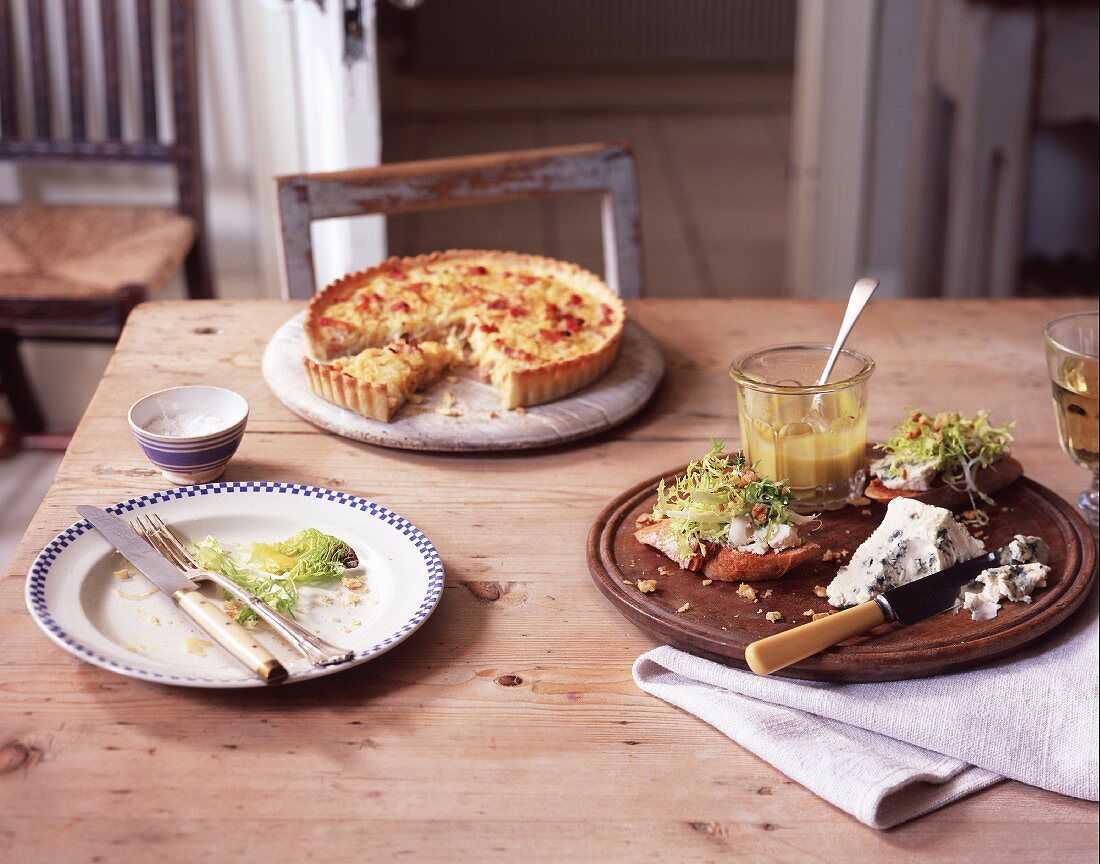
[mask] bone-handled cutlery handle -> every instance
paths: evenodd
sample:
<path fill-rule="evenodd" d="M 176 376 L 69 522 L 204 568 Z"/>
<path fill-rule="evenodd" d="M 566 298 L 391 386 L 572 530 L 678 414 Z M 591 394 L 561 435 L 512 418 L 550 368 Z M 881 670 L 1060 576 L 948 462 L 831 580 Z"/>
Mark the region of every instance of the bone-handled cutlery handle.
<path fill-rule="evenodd" d="M 746 662 L 752 671 L 760 675 L 768 675 L 850 638 L 864 633 L 886 622 L 886 616 L 881 606 L 872 599 L 856 606 L 751 643 L 745 650 Z"/>
<path fill-rule="evenodd" d="M 307 630 L 260 599 L 255 597 L 230 579 L 217 572 L 207 570 L 191 571 L 187 574 L 197 580 L 206 580 L 212 582 L 248 606 L 277 633 L 293 645 L 312 665 L 323 666 L 335 665 L 349 661 L 354 657 L 354 652 L 334 645 Z"/>
<path fill-rule="evenodd" d="M 280 683 L 288 677 L 287 669 L 272 654 L 257 641 L 254 635 L 224 612 L 222 608 L 205 597 L 196 589 L 181 589 L 173 594 L 173 598 L 183 612 L 189 616 L 197 625 L 220 645 L 269 684 Z"/>

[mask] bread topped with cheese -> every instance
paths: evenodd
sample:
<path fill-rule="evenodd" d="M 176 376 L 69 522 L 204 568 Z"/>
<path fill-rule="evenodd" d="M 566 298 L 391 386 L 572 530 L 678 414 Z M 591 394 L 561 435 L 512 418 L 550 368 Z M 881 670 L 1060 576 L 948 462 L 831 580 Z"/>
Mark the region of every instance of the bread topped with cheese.
<path fill-rule="evenodd" d="M 375 267 L 337 280 L 317 294 L 310 303 L 304 327 L 311 354 L 305 361 L 311 384 L 345 374 L 368 381 L 376 376 L 370 352 L 390 345 L 432 342 L 446 345 L 500 391 L 502 406 L 509 408 L 545 403 L 576 391 L 607 372 L 617 355 L 625 321 L 625 305 L 597 276 L 577 266 L 537 256 L 474 250 L 459 250 L 409 258 L 392 258 Z M 342 402 L 341 387 L 313 387 L 322 397 L 363 413 L 362 407 Z M 364 357 L 353 369 L 333 362 L 347 357 Z M 374 412 L 364 414 L 375 419 L 390 419 Z"/>
<path fill-rule="evenodd" d="M 943 412 L 933 415 L 912 409 L 895 429 L 893 435 L 877 446 L 885 455 L 870 464 L 872 478 L 865 491 L 867 497 L 885 503 L 900 497 L 915 499 L 929 505 L 949 508 L 962 506 L 977 507 L 980 501 L 991 502 L 990 495 L 1018 479 L 1023 473 L 1023 466 L 1010 455 L 1012 422 L 998 426 L 991 423 L 987 412 L 983 411 L 968 417 L 955 412 Z"/>
<path fill-rule="evenodd" d="M 822 558 L 822 548 L 800 536 L 799 527 L 810 520 L 789 510 L 793 497 L 789 487 L 758 474 L 746 461 L 743 453 L 722 454 L 723 443 L 712 439 L 710 453 L 688 465 L 684 473 L 669 484 L 661 481 L 653 510 L 639 518 L 634 537 L 640 542 L 658 549 L 683 569 L 702 572 L 709 579 L 724 581 L 762 581 L 782 578 L 800 566 Z"/>

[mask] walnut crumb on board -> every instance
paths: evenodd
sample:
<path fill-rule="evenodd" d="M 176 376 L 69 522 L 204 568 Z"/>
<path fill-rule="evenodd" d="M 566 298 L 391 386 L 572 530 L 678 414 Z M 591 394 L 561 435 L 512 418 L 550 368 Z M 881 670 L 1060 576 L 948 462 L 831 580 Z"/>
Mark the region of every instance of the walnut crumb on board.
<path fill-rule="evenodd" d="M 647 580 L 637 580 L 636 585 L 637 589 L 642 593 L 654 593 L 657 589 L 657 582 L 654 578 Z"/>
<path fill-rule="evenodd" d="M 771 589 L 767 589 L 762 595 L 764 599 L 766 599 L 773 595 L 773 590 Z"/>
<path fill-rule="evenodd" d="M 813 618 L 815 613 L 812 609 L 808 609 L 802 613 L 803 617 Z"/>
<path fill-rule="evenodd" d="M 860 513 L 865 516 L 869 516 L 872 515 L 872 511 L 868 508 L 864 508 L 866 509 L 861 509 Z"/>
<path fill-rule="evenodd" d="M 354 576 L 345 575 L 340 579 L 345 588 L 351 591 L 357 590 L 363 587 L 363 583 L 361 579 Z"/>
<path fill-rule="evenodd" d="M 849 550 L 826 550 L 823 554 L 823 560 L 827 562 L 837 562 L 841 561 L 849 554 Z"/>
<path fill-rule="evenodd" d="M 703 579 L 701 584 L 704 586 L 708 586 L 712 584 L 714 580 L 710 579 Z"/>
<path fill-rule="evenodd" d="M 769 621 L 775 623 L 783 620 L 783 614 L 777 611 L 770 611 L 765 614 L 765 618 Z"/>
<path fill-rule="evenodd" d="M 488 410 L 487 415 L 488 419 L 496 419 L 500 416 L 496 410 Z"/>
<path fill-rule="evenodd" d="M 814 595 L 820 598 L 824 598 L 828 596 L 827 589 L 823 586 L 814 586 L 813 591 Z"/>
<path fill-rule="evenodd" d="M 682 613 L 688 611 L 690 608 L 690 603 L 685 603 L 677 609 L 677 613 Z"/>
<path fill-rule="evenodd" d="M 740 583 L 740 584 L 737 590 L 737 594 L 745 598 L 755 602 L 757 601 L 757 591 L 751 586 L 746 583 Z"/>
<path fill-rule="evenodd" d="M 816 621 L 834 614 L 835 610 L 823 612 L 813 613 L 812 620 Z"/>

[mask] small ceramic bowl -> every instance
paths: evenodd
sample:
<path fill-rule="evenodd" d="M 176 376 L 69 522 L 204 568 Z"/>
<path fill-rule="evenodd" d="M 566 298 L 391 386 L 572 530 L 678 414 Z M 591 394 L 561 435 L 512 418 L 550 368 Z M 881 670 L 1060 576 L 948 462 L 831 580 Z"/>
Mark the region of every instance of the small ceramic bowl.
<path fill-rule="evenodd" d="M 181 486 L 213 481 L 222 475 L 228 462 L 236 451 L 244 434 L 250 407 L 242 395 L 224 388 L 207 386 L 183 386 L 149 394 L 133 404 L 128 413 L 129 424 L 140 447 L 147 457 L 169 481 Z"/>

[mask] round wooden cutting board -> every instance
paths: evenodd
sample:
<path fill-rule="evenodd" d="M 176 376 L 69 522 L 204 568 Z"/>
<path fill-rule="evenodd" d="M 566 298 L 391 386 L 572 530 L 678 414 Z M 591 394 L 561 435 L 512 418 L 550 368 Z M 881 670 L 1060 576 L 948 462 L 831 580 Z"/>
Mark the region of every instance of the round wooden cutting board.
<path fill-rule="evenodd" d="M 638 324 L 627 321 L 618 357 L 609 371 L 591 385 L 564 398 L 520 412 L 502 410 L 497 389 L 479 380 L 474 369 L 455 369 L 455 375 L 424 391 L 421 404 L 405 404 L 389 424 L 369 419 L 320 398 L 310 388 L 301 359 L 308 349 L 302 328 L 304 312 L 287 321 L 268 342 L 261 367 L 268 386 L 291 411 L 316 426 L 357 441 L 394 448 L 446 452 L 511 450 L 553 446 L 593 435 L 626 421 L 644 407 L 659 385 L 665 369 L 664 353 L 654 339 Z"/>
<path fill-rule="evenodd" d="M 973 622 L 968 612 L 947 612 L 910 627 L 890 623 L 778 672 L 787 677 L 829 681 L 878 681 L 922 677 L 961 669 L 1003 657 L 1040 638 L 1072 614 L 1087 598 L 1095 577 L 1096 559 L 1095 542 L 1085 522 L 1067 502 L 1039 484 L 1024 477 L 996 494 L 996 504 L 986 508 L 993 518 L 982 539 L 990 550 L 1004 545 L 1016 534 L 1041 536 L 1050 546 L 1052 558 L 1048 587 L 1034 591 L 1032 604 L 1004 602 L 995 619 Z M 804 612 L 824 612 L 834 608 L 813 593 L 814 586 L 827 586 L 843 562 L 819 562 L 781 580 L 750 583 L 760 593 L 759 603 L 737 595 L 738 582 L 704 584 L 701 574 L 682 570 L 661 553 L 633 538 L 636 517 L 652 508 L 659 476 L 626 490 L 603 510 L 590 532 L 587 551 L 590 571 L 599 589 L 628 620 L 653 637 L 694 654 L 745 669 L 745 646 L 756 640 L 809 621 Z M 823 514 L 821 527 L 809 537 L 827 550 L 853 552 L 884 518 L 885 505 L 874 503 Z M 644 595 L 632 584 L 638 579 L 657 579 L 658 590 Z M 780 612 L 784 619 L 773 624 L 764 617 L 770 611 Z M 683 467 L 662 476 L 669 482 Z"/>

